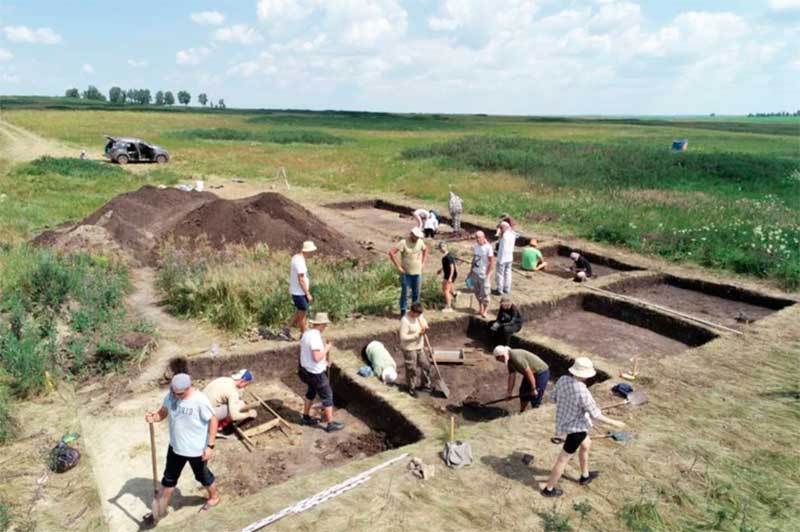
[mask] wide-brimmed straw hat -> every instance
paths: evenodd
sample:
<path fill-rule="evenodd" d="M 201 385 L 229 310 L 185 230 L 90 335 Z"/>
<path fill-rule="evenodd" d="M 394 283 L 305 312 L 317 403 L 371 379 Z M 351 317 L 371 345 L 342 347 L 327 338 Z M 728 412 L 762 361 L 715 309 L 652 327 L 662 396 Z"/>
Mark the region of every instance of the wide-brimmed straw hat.
<path fill-rule="evenodd" d="M 591 360 L 586 357 L 577 357 L 568 371 L 573 375 L 579 378 L 587 379 L 596 375 L 596 371 Z"/>
<path fill-rule="evenodd" d="M 424 238 L 424 234 L 421 229 L 417 228 L 419 227 L 415 227 L 410 230 L 410 234 L 418 238 Z"/>
<path fill-rule="evenodd" d="M 302 247 L 302 252 L 313 252 L 317 250 L 317 248 L 313 241 L 304 241 Z"/>
<path fill-rule="evenodd" d="M 326 324 L 330 324 L 331 322 L 328 316 L 328 312 L 318 312 L 313 318 L 309 319 L 309 323 L 313 325 Z"/>

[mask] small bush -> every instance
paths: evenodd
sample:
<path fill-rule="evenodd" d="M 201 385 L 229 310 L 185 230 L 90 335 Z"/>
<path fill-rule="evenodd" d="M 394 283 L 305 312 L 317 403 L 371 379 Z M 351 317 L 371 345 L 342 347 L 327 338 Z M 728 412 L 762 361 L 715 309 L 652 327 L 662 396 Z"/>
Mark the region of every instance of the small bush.
<path fill-rule="evenodd" d="M 570 516 L 560 514 L 554 505 L 553 509 L 543 512 L 538 512 L 539 517 L 542 519 L 542 527 L 545 532 L 572 532 L 573 528 L 570 523 Z"/>
<path fill-rule="evenodd" d="M 655 501 L 642 499 L 638 501 L 631 501 L 627 503 L 618 511 L 617 516 L 620 521 L 630 530 L 638 532 L 648 532 L 662 529 L 665 524 L 657 508 Z"/>
<path fill-rule="evenodd" d="M 117 178 L 126 176 L 125 171 L 117 166 L 101 162 L 76 158 L 60 158 L 45 156 L 17 166 L 15 170 L 16 175 L 37 176 L 43 176 L 51 174 L 56 174 L 67 177 L 102 178 Z"/>
<path fill-rule="evenodd" d="M 4 444 L 11 439 L 16 425 L 12 415 L 12 407 L 10 395 L 6 383 L 7 378 L 0 374 L 0 445 Z M 2 514 L 0 514 L 0 530 L 3 530 L 2 525 Z"/>

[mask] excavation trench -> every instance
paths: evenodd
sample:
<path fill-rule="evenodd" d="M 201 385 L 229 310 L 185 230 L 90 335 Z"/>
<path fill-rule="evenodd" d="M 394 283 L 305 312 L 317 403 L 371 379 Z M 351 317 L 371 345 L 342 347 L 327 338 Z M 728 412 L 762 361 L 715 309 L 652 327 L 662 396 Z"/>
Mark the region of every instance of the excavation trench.
<path fill-rule="evenodd" d="M 622 262 L 610 257 L 563 245 L 553 245 L 540 248 L 548 267 L 543 272 L 566 279 L 573 279 L 574 273 L 568 271 L 574 264 L 569 256 L 571 252 L 576 251 L 585 257 L 591 263 L 594 278 L 601 277 L 622 272 L 641 271 L 641 268 Z M 515 260 L 518 264 L 521 259 L 521 251 L 515 251 Z"/>
<path fill-rule="evenodd" d="M 732 286 L 693 279 L 682 278 L 669 275 L 657 275 L 649 277 L 623 280 L 609 285 L 605 289 L 625 296 L 629 296 L 672 309 L 676 311 L 733 328 L 741 329 L 753 322 L 794 304 L 792 300 L 767 296 L 748 290 Z"/>

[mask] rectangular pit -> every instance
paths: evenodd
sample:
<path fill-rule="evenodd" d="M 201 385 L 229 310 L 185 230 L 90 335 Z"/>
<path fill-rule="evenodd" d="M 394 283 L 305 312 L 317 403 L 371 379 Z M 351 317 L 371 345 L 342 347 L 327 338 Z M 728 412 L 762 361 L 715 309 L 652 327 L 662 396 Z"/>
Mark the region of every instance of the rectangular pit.
<path fill-rule="evenodd" d="M 666 275 L 626 280 L 609 285 L 606 289 L 613 292 L 669 308 L 680 312 L 732 328 L 741 329 L 753 322 L 796 303 L 792 300 L 767 296 L 751 291 L 732 286 Z"/>
<path fill-rule="evenodd" d="M 563 245 L 553 245 L 540 248 L 545 260 L 548 265 L 544 272 L 566 279 L 572 279 L 574 274 L 568 270 L 575 263 L 568 257 L 572 251 L 576 251 L 585 257 L 591 263 L 594 277 L 601 277 L 622 272 L 641 271 L 641 268 L 619 261 L 613 258 Z M 519 263 L 521 259 L 521 251 L 515 251 L 515 262 Z"/>
<path fill-rule="evenodd" d="M 586 294 L 567 297 L 552 304 L 532 305 L 526 316 L 530 325 L 538 334 L 552 337 L 591 353 L 627 364 L 631 357 L 658 358 L 679 353 L 691 347 L 697 347 L 717 337 L 716 333 L 697 325 L 626 302 L 592 294 Z"/>
<path fill-rule="evenodd" d="M 259 447 L 253 452 L 247 451 L 234 435 L 224 441 L 215 461 L 215 471 L 227 492 L 242 495 L 254 493 L 267 486 L 283 482 L 291 478 L 369 456 L 418 441 L 424 437 L 420 429 L 385 401 L 357 383 L 333 364 L 330 375 L 336 410 L 335 419 L 345 423 L 345 429 L 331 434 L 324 432 L 322 423 L 317 427 L 302 427 L 302 434 L 292 436 L 296 440 L 294 445 L 277 429 L 255 437 Z M 240 367 L 252 368 L 258 379 L 249 387 L 265 400 L 287 421 L 300 427 L 305 387 L 297 375 L 297 345 L 286 348 L 266 353 L 218 358 L 205 357 L 189 359 L 189 371 L 195 379 L 208 381 L 218 376 L 228 374 Z M 273 418 L 263 407 L 258 406 L 259 417 L 241 426 L 245 428 L 254 427 Z M 252 404 L 254 400 L 245 392 L 242 399 Z"/>

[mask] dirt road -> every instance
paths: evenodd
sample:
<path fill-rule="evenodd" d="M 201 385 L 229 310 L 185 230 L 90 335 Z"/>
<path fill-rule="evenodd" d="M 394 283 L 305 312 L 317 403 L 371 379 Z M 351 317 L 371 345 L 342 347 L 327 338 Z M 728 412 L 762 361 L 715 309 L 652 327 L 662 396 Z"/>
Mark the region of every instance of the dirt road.
<path fill-rule="evenodd" d="M 80 155 L 80 149 L 70 147 L 63 143 L 42 137 L 8 122 L 0 119 L 0 157 L 16 162 L 22 162 L 32 160 L 46 155 L 55 157 L 70 156 L 76 156 Z"/>

